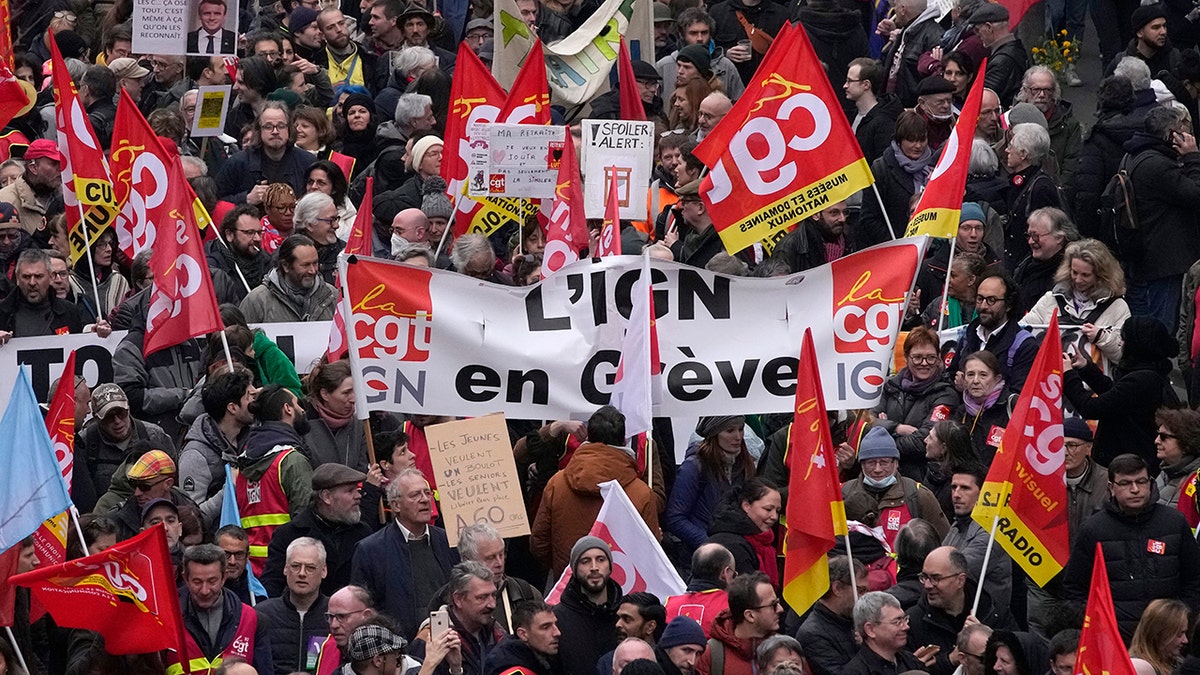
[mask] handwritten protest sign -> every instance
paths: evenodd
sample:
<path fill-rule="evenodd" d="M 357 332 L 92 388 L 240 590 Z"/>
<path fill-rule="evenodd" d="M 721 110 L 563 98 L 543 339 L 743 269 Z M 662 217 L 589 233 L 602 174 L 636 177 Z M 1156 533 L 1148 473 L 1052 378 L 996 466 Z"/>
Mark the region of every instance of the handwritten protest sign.
<path fill-rule="evenodd" d="M 468 195 L 472 197 L 499 197 L 554 198 L 559 162 L 565 140 L 565 127 L 509 124 L 473 123 L 468 126 L 468 134 L 471 139 L 468 161 Z"/>
<path fill-rule="evenodd" d="M 609 185 L 614 167 L 617 173 L 620 214 L 622 219 L 642 220 L 647 218 L 648 192 L 642 186 L 649 185 L 651 178 L 654 141 L 654 123 L 619 120 L 582 120 L 582 159 L 584 179 L 584 195 L 585 213 L 588 218 L 604 218 Z"/>
<path fill-rule="evenodd" d="M 471 419 L 429 426 L 426 431 L 433 468 L 436 474 L 441 509 L 451 547 L 456 546 L 462 529 L 479 522 L 488 522 L 506 538 L 527 535 L 530 530 L 504 416 L 499 413 Z"/>

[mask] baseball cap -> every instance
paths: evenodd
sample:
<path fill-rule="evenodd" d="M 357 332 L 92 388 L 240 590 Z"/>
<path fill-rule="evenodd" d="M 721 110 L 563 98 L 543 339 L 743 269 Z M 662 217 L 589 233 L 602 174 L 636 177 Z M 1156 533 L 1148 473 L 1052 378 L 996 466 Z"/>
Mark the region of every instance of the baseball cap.
<path fill-rule="evenodd" d="M 386 628 L 376 625 L 364 625 L 355 629 L 349 638 L 349 657 L 351 661 L 361 661 L 375 657 L 401 651 L 407 646 L 407 641 L 403 638 L 396 635 Z"/>
<path fill-rule="evenodd" d="M 118 81 L 124 78 L 139 79 L 143 78 L 151 72 L 148 69 L 140 65 L 136 59 L 126 57 L 122 57 L 114 60 L 108 64 L 109 69 L 113 72 Z"/>
<path fill-rule="evenodd" d="M 169 499 L 162 498 L 151 499 L 142 509 L 141 514 L 141 519 L 144 521 L 149 513 L 158 506 L 163 505 L 167 506 L 173 510 L 178 517 L 179 513 L 179 509 L 177 505 Z"/>
<path fill-rule="evenodd" d="M 130 410 L 127 396 L 121 387 L 113 383 L 107 383 L 99 386 L 93 391 L 92 402 L 92 408 L 95 415 L 98 419 L 104 419 L 112 412 L 118 409 Z"/>
<path fill-rule="evenodd" d="M 326 463 L 317 467 L 312 473 L 311 484 L 313 491 L 328 489 L 341 485 L 360 483 L 366 478 L 366 474 L 344 465 L 336 463 Z"/>
<path fill-rule="evenodd" d="M 59 150 L 55 141 L 48 139 L 37 139 L 30 144 L 24 155 L 24 159 L 28 160 L 32 160 L 40 158 L 49 158 L 61 164 L 63 161 L 63 157 Z"/>
<path fill-rule="evenodd" d="M 156 449 L 144 453 L 127 471 L 127 477 L 132 481 L 149 480 L 161 476 L 176 475 L 176 464 L 166 452 Z"/>
<path fill-rule="evenodd" d="M 468 34 L 472 31 L 478 29 L 485 29 L 491 32 L 494 32 L 493 22 L 487 19 L 477 18 L 469 21 L 464 34 Z"/>

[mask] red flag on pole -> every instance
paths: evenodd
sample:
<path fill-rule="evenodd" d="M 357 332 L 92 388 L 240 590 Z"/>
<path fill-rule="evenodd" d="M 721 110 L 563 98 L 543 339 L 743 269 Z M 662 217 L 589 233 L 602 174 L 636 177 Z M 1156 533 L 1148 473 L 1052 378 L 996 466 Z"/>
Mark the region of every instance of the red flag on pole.
<path fill-rule="evenodd" d="M 581 177 L 573 143 L 568 140 L 564 145 L 558 173 L 555 196 L 551 207 L 541 274 L 546 277 L 580 258 L 579 254 L 588 244 L 588 231 L 585 218 Z"/>
<path fill-rule="evenodd" d="M 373 177 L 368 177 L 362 206 L 357 213 L 345 250 L 345 254 L 369 256 L 372 254 L 373 192 Z M 340 300 L 335 306 L 335 311 L 330 328 L 327 351 L 329 363 L 341 359 L 348 351 L 345 322 L 345 318 L 342 312 L 342 304 Z M 341 274 L 335 277 L 335 285 L 340 297 L 342 287 Z"/>
<path fill-rule="evenodd" d="M 157 238 L 151 264 L 154 279 L 147 319 L 143 353 L 147 356 L 159 350 L 179 344 L 190 338 L 224 330 L 207 264 L 201 236 L 195 221 L 192 196 L 188 194 L 187 185 L 179 159 L 175 158 L 168 167 L 167 183 L 161 204 L 152 209 L 148 221 L 150 226 L 163 231 L 164 236 Z"/>
<path fill-rule="evenodd" d="M 550 100 L 543 48 L 539 40 L 533 40 L 530 50 L 516 77 L 503 107 L 497 119 L 512 124 L 550 124 Z"/>
<path fill-rule="evenodd" d="M 12 583 L 11 579 L 16 573 L 18 569 L 20 554 L 22 547 L 18 544 L 0 554 L 0 626 L 13 626 L 15 622 L 15 596 L 16 586 Z"/>
<path fill-rule="evenodd" d="M 802 614 L 829 589 L 828 553 L 835 546 L 837 535 L 847 535 L 848 531 L 836 459 L 825 404 L 815 348 L 810 329 L 805 329 L 798 369 L 794 417 L 789 433 L 785 464 L 788 468 L 789 493 L 786 511 L 785 560 L 783 582 L 783 595 L 789 606 Z"/>
<path fill-rule="evenodd" d="M 165 198 L 167 187 L 167 171 L 171 158 L 162 147 L 157 137 L 126 90 L 121 88 L 113 130 L 113 142 L 110 150 L 111 170 L 116 203 L 120 211 L 115 223 L 119 247 L 130 260 L 139 251 L 154 246 L 156 231 L 148 218 L 150 209 Z"/>
<path fill-rule="evenodd" d="M 73 350 L 69 355 L 61 377 L 51 399 L 45 420 L 62 476 L 69 490 L 73 479 L 73 448 L 75 432 L 75 372 L 76 354 Z M 69 512 L 65 512 L 44 522 L 34 534 L 35 548 L 41 565 L 64 563 L 69 517 Z"/>
<path fill-rule="evenodd" d="M 56 42 L 50 39 L 58 148 L 65 158 L 61 168 L 65 214 L 69 228 L 68 237 L 72 262 L 77 262 L 87 249 L 87 244 L 94 243 L 108 226 L 113 224 L 117 216 L 111 178 L 103 151 L 89 120 Z M 86 229 L 81 225 L 81 220 L 86 220 Z M 85 229 L 88 241 L 85 245 Z"/>
<path fill-rule="evenodd" d="M 1070 553 L 1063 445 L 1062 380 L 1062 347 L 1057 309 L 1052 316 L 1038 353 L 992 462 L 972 516 L 989 533 L 998 522 L 1004 524 L 996 531 L 996 540 L 1039 586 L 1043 586 L 1062 570 Z"/>
<path fill-rule="evenodd" d="M 10 583 L 31 588 L 33 596 L 44 605 L 59 626 L 96 631 L 105 639 L 105 650 L 114 655 L 154 652 L 164 649 L 182 649 L 184 628 L 164 528 L 160 525 L 151 528 L 100 553 L 60 564 L 38 568 L 12 578 Z"/>
<path fill-rule="evenodd" d="M 8 124 L 24 107 L 30 103 L 28 95 L 15 76 L 7 63 L 0 63 L 0 128 Z M 7 7 L 7 0 L 0 0 L 0 6 Z M 7 31 L 0 31 L 0 34 L 7 36 Z M 11 51 L 7 62 L 11 62 Z"/>
<path fill-rule="evenodd" d="M 598 258 L 613 255 L 621 255 L 619 200 L 618 180 L 615 167 L 609 167 L 606 178 L 609 186 L 607 191 L 608 197 L 602 226 L 598 242 L 598 250 L 593 255 Z"/>
<path fill-rule="evenodd" d="M 628 47 L 625 38 L 621 36 L 617 63 L 620 109 L 620 117 L 625 120 L 646 121 L 645 111 L 636 80 Z"/>
<path fill-rule="evenodd" d="M 1090 589 L 1082 631 L 1076 656 L 1075 673 L 1086 675 L 1137 675 L 1120 633 L 1116 618 L 1106 565 L 1100 542 L 1096 546 Z"/>
<path fill-rule="evenodd" d="M 971 150 L 980 109 L 987 63 L 986 58 L 981 66 L 958 119 L 914 211 L 905 236 L 915 236 L 923 234 L 947 239 L 956 237 L 969 167 Z"/>
<path fill-rule="evenodd" d="M 732 109 L 699 144 L 693 153 L 711 168 L 699 190 L 727 251 L 732 254 L 767 238 L 870 185 L 874 180 L 839 101 L 803 29 L 786 27 L 772 44 L 762 64 Z"/>

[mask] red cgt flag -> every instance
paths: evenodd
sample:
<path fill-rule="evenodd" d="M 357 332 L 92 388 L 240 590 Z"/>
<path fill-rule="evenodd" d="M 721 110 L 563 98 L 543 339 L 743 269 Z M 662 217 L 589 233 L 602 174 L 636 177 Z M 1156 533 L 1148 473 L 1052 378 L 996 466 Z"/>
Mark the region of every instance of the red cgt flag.
<path fill-rule="evenodd" d="M 148 218 L 149 226 L 162 230 L 165 235 L 156 240 L 155 253 L 151 258 L 151 269 L 154 279 L 147 319 L 143 351 L 146 357 L 159 350 L 179 344 L 190 338 L 224 330 L 193 208 L 193 201 L 179 159 L 175 158 L 168 167 L 166 194 L 159 205 L 151 209 Z"/>
<path fill-rule="evenodd" d="M 373 211 L 373 177 L 368 177 L 362 205 L 356 216 L 345 250 L 345 254 L 369 256 L 373 254 L 372 235 Z M 335 304 L 335 312 L 331 324 L 327 350 L 329 363 L 341 359 L 348 351 L 346 335 L 345 319 L 342 310 L 342 301 Z M 340 273 L 335 279 L 337 292 L 341 294 L 342 281 Z"/>
<path fill-rule="evenodd" d="M 621 36 L 617 63 L 620 109 L 620 116 L 622 120 L 646 121 L 645 111 L 637 84 L 628 47 L 625 38 Z"/>
<path fill-rule="evenodd" d="M 905 236 L 927 235 L 947 239 L 956 237 L 969 167 L 971 149 L 980 110 L 987 62 L 986 58 L 981 66 L 958 119 L 914 211 Z"/>
<path fill-rule="evenodd" d="M 794 417 L 789 434 L 785 463 L 789 472 L 789 494 L 786 515 L 787 528 L 784 542 L 785 560 L 783 582 L 783 595 L 789 606 L 802 614 L 829 589 L 828 553 L 836 543 L 836 536 L 848 534 L 844 504 L 818 366 L 818 359 L 810 330 L 806 328 L 798 367 Z"/>
<path fill-rule="evenodd" d="M 538 39 L 534 41 L 514 81 L 498 119 L 511 124 L 550 124 L 550 100 L 543 47 Z"/>
<path fill-rule="evenodd" d="M 1111 591 L 1101 544 L 1098 542 L 1096 546 L 1089 596 L 1077 653 L 1074 672 L 1078 675 L 1135 675 L 1135 670 L 1120 633 L 1116 619 Z"/>
<path fill-rule="evenodd" d="M 697 147 L 693 153 L 711 168 L 699 190 L 727 251 L 732 255 L 869 186 L 874 180 L 849 123 L 804 30 L 785 24 L 738 102 Z"/>
<path fill-rule="evenodd" d="M 619 203 L 619 193 L 616 167 L 609 167 L 607 179 L 609 186 L 605 214 L 598 242 L 598 251 L 592 254 L 597 257 L 604 257 L 614 255 L 621 255 Z"/>
<path fill-rule="evenodd" d="M 555 196 L 551 206 L 541 273 L 544 278 L 573 262 L 579 260 L 579 254 L 588 244 L 588 230 L 584 213 L 582 184 L 573 142 L 566 142 L 564 146 L 557 179 Z"/>
<path fill-rule="evenodd" d="M 72 483 L 73 471 L 75 424 L 75 369 L 76 355 L 73 350 L 69 355 L 57 388 L 53 394 L 45 420 L 62 476 L 69 490 Z M 64 563 L 69 513 L 65 512 L 44 522 L 34 534 L 35 549 L 41 565 Z"/>
<path fill-rule="evenodd" d="M 153 247 L 156 236 L 155 229 L 148 218 L 150 209 L 165 198 L 167 186 L 167 171 L 171 158 L 162 147 L 157 137 L 126 90 L 122 87 L 113 128 L 113 141 L 110 153 L 110 164 L 116 203 L 120 211 L 115 223 L 120 249 L 130 259 L 141 250 Z"/>
<path fill-rule="evenodd" d="M 113 655 L 145 653 L 178 648 L 182 643 L 184 630 L 178 596 L 163 526 L 155 526 L 100 553 L 60 564 L 41 568 L 10 578 L 12 584 L 29 587 L 33 597 L 44 605 L 59 626 L 96 631 L 105 638 L 105 649 Z"/>

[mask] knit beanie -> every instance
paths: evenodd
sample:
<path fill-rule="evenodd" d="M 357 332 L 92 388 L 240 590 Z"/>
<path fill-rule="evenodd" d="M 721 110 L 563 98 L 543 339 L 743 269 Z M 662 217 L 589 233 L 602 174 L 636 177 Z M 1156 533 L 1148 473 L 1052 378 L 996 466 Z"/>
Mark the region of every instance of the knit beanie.
<path fill-rule="evenodd" d="M 708 438 L 727 428 L 735 426 L 740 428 L 744 423 L 745 417 L 738 415 L 732 415 L 730 416 L 711 416 L 701 417 L 696 428 L 696 433 L 703 438 Z"/>
<path fill-rule="evenodd" d="M 423 195 L 421 209 L 428 218 L 443 218 L 448 220 L 452 214 L 452 205 L 446 193 L 447 184 L 441 176 L 432 176 L 425 179 L 422 186 Z"/>
<path fill-rule="evenodd" d="M 696 44 L 694 45 L 688 45 L 680 49 L 676 56 L 676 60 L 689 63 L 696 67 L 703 77 L 708 78 L 712 75 L 711 57 L 706 47 L 702 45 Z"/>
<path fill-rule="evenodd" d="M 680 615 L 671 620 L 667 625 L 658 644 L 663 650 L 684 645 L 698 645 L 702 647 L 707 646 L 707 638 L 701 626 L 692 618 Z"/>
<path fill-rule="evenodd" d="M 1144 4 L 1137 7 L 1131 14 L 1130 28 L 1135 33 L 1146 25 L 1159 18 L 1168 19 L 1164 6 L 1160 3 Z"/>
<path fill-rule="evenodd" d="M 960 225 L 968 221 L 977 221 L 982 223 L 986 223 L 984 212 L 980 206 L 974 202 L 963 202 L 960 214 Z"/>
<path fill-rule="evenodd" d="M 891 458 L 899 460 L 900 456 L 895 441 L 887 431 L 881 427 L 873 427 L 866 435 L 861 442 L 858 455 L 860 461 L 872 459 Z"/>
<path fill-rule="evenodd" d="M 586 535 L 578 540 L 573 546 L 570 553 L 570 565 L 573 573 L 579 559 L 586 551 L 597 548 L 602 550 L 611 561 L 612 556 L 611 549 L 608 543 L 598 537 L 591 535 Z"/>
<path fill-rule="evenodd" d="M 412 148 L 410 156 L 411 167 L 413 171 L 417 170 L 426 153 L 435 145 L 443 145 L 443 140 L 434 135 L 426 135 L 414 142 Z"/>

